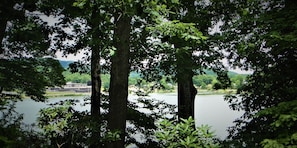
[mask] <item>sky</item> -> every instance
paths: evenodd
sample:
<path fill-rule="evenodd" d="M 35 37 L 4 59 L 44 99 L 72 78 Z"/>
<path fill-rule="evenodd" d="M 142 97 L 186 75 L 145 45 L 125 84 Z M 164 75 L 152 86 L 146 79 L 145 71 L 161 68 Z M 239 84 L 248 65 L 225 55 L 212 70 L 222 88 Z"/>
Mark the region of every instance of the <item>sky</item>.
<path fill-rule="evenodd" d="M 55 57 L 59 60 L 70 61 L 77 61 L 82 59 L 85 55 L 83 53 L 79 53 L 75 55 L 73 54 L 68 54 L 67 57 L 63 56 L 62 52 L 58 51 L 56 54 L 57 57 Z"/>

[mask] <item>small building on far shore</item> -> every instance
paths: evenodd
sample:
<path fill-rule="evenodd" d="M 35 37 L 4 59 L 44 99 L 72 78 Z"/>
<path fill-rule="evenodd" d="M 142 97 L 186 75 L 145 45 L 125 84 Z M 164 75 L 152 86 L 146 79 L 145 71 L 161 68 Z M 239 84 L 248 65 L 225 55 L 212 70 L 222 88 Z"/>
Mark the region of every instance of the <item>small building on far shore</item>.
<path fill-rule="evenodd" d="M 46 89 L 49 91 L 56 91 L 61 92 L 66 91 L 81 92 L 88 93 L 86 92 L 91 92 L 91 86 L 86 85 L 88 84 L 81 83 L 77 83 L 67 82 L 66 85 L 65 85 L 61 87 L 53 87 Z"/>

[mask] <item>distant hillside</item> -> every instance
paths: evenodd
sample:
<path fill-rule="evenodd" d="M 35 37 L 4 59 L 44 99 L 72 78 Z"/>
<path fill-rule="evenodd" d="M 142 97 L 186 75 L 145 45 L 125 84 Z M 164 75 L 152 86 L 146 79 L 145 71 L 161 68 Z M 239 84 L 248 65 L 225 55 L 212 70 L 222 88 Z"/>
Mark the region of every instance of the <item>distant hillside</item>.
<path fill-rule="evenodd" d="M 59 61 L 63 68 L 67 69 L 69 66 L 69 64 L 73 63 L 75 61 L 69 61 L 59 60 Z M 140 78 L 140 74 L 136 72 L 132 71 L 129 76 L 133 78 Z M 214 75 L 215 77 L 216 73 L 211 70 L 204 70 L 206 76 L 207 75 Z M 228 74 L 231 78 L 232 77 L 237 75 L 241 75 L 243 74 L 238 74 L 238 73 L 231 71 L 229 71 Z"/>
<path fill-rule="evenodd" d="M 140 74 L 134 71 L 132 71 L 131 73 L 130 71 L 129 77 L 134 78 L 140 78 Z"/>
<path fill-rule="evenodd" d="M 240 74 L 232 71 L 228 71 L 228 74 L 230 77 L 238 75 L 242 75 Z"/>
<path fill-rule="evenodd" d="M 67 61 L 59 60 L 60 63 L 64 69 L 66 69 L 70 66 L 68 65 L 72 63 L 75 61 Z"/>

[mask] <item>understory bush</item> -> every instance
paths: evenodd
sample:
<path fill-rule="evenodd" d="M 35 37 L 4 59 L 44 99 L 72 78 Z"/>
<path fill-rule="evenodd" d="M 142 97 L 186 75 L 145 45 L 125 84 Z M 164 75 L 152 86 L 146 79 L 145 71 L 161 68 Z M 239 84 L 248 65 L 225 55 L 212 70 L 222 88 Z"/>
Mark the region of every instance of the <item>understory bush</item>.
<path fill-rule="evenodd" d="M 206 125 L 202 125 L 202 126 L 196 128 L 194 120 L 191 116 L 187 119 L 183 119 L 179 122 L 170 121 L 165 119 L 158 124 L 158 128 L 155 134 L 161 146 L 161 147 L 168 148 L 218 148 L 219 144 L 214 137 L 215 136 L 213 132 L 211 132 L 210 127 Z"/>

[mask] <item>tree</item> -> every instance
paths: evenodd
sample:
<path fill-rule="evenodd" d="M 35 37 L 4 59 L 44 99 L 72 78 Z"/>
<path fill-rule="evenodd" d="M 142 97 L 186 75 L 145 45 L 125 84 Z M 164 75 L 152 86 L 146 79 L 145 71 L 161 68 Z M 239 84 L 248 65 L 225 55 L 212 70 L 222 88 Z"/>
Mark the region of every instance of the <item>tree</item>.
<path fill-rule="evenodd" d="M 146 14 L 154 13 L 158 15 L 159 11 L 154 7 L 158 7 L 163 1 L 159 2 L 155 1 L 142 1 L 144 2 L 131 1 L 125 2 L 119 1 L 117 5 L 113 9 L 114 26 L 113 33 L 113 42 L 114 52 L 111 57 L 111 73 L 109 92 L 110 97 L 109 108 L 109 112 L 108 121 L 109 129 L 113 131 L 119 131 L 121 139 L 117 141 L 107 144 L 107 147 L 124 147 L 126 122 L 127 118 L 128 87 L 128 78 L 130 71 L 130 61 L 133 61 L 130 56 L 131 50 L 139 47 L 139 44 L 146 44 L 147 40 L 146 39 L 147 36 L 137 36 L 138 32 L 146 31 L 140 25 L 148 25 L 144 22 L 150 23 L 150 20 L 152 20 L 152 16 L 143 16 Z M 136 41 L 132 42 L 132 37 Z M 151 12 L 147 11 L 151 9 Z M 135 31 L 138 29 L 140 31 Z"/>
<path fill-rule="evenodd" d="M 76 73 L 72 73 L 68 70 L 67 70 L 63 72 L 64 78 L 65 76 L 65 81 L 68 82 L 79 83 L 83 83 L 88 84 L 88 81 L 89 83 L 91 79 L 90 74 L 84 74 Z"/>
<path fill-rule="evenodd" d="M 129 53 L 132 48 L 130 48 L 130 44 L 131 24 L 136 24 L 140 22 L 137 13 L 152 13 L 148 11 L 146 12 L 143 11 L 149 7 L 157 5 L 155 1 L 136 2 L 128 1 L 90 1 L 86 0 L 76 1 L 72 6 L 71 1 L 64 0 L 66 1 L 52 1 L 44 2 L 40 9 L 48 15 L 51 14 L 58 16 L 61 21 L 57 23 L 56 31 L 57 29 L 56 41 L 54 45 L 66 53 L 75 53 L 82 49 L 92 50 L 92 57 L 86 59 L 91 59 L 91 72 L 93 87 L 95 83 L 100 84 L 99 77 L 93 78 L 95 75 L 99 76 L 100 69 L 100 58 L 104 57 L 107 63 L 111 62 L 110 100 L 110 105 L 109 126 L 111 130 L 115 129 L 121 131 L 121 140 L 114 143 L 118 147 L 123 147 L 126 119 L 126 115 L 128 84 L 128 77 L 130 68 L 129 59 L 130 61 Z M 91 111 L 100 112 L 99 101 L 100 88 L 97 84 L 92 90 L 92 94 Z M 65 33 L 65 27 L 73 28 L 73 34 Z M 72 65 L 72 67 L 76 72 L 82 68 L 77 65 Z M 75 11 L 77 7 L 86 11 Z M 71 45 L 67 40 L 71 40 L 75 42 Z M 62 11 L 56 11 L 57 6 Z M 118 113 L 122 113 L 120 117 L 118 118 Z M 134 40 L 138 36 L 133 36 Z"/>
<path fill-rule="evenodd" d="M 90 1 L 86 0 L 80 1 L 62 0 L 64 1 L 44 1 L 39 5 L 38 10 L 44 13 L 48 16 L 53 16 L 58 19 L 53 28 L 54 31 L 52 36 L 53 40 L 53 46 L 54 50 L 60 49 L 66 56 L 70 53 L 75 54 L 85 50 L 85 56 L 81 60 L 69 65 L 71 72 L 90 73 L 91 75 L 91 85 L 92 89 L 91 96 L 91 107 L 92 123 L 97 123 L 96 126 L 92 126 L 91 134 L 93 139 L 89 146 L 93 147 L 97 147 L 102 145 L 100 138 L 100 133 L 101 129 L 100 122 L 101 115 L 100 117 L 101 87 L 101 79 L 100 75 L 102 69 L 100 63 L 101 55 L 106 55 L 106 51 L 110 44 L 111 16 L 108 10 L 110 5 L 109 1 L 105 1 L 105 3 L 97 1 Z"/>
<path fill-rule="evenodd" d="M 223 23 L 222 28 L 224 31 L 222 35 L 226 40 L 222 43 L 221 47 L 227 49 L 229 55 L 230 63 L 243 69 L 248 69 L 253 70 L 253 74 L 247 77 L 247 81 L 238 91 L 238 95 L 227 97 L 234 110 L 245 110 L 244 115 L 236 121 L 236 125 L 230 129 L 229 143 L 236 147 L 257 147 L 261 146 L 268 147 L 276 146 L 283 147 L 287 147 L 297 144 L 293 137 L 296 133 L 296 122 L 292 122 L 295 115 L 294 108 L 296 108 L 295 101 L 297 97 L 296 91 L 297 87 L 296 73 L 293 68 L 296 63 L 296 55 L 297 51 L 296 36 L 296 11 L 297 6 L 295 2 L 291 0 L 284 0 L 280 1 L 234 1 L 218 2 L 216 6 L 222 6 L 229 9 L 223 9 L 220 13 Z"/>
<path fill-rule="evenodd" d="M 72 53 L 76 54 L 84 50 L 90 51 L 92 52 L 86 52 L 86 56 L 79 61 L 74 63 L 69 66 L 72 72 L 90 73 L 92 82 L 91 81 L 92 88 L 91 101 L 92 99 L 91 108 L 91 114 L 97 117 L 100 113 L 100 91 L 101 85 L 100 72 L 101 74 L 100 58 L 103 50 L 108 44 L 108 42 L 104 43 L 102 40 L 109 39 L 108 32 L 110 30 L 105 28 L 110 26 L 106 25 L 106 23 L 109 23 L 108 17 L 105 13 L 101 13 L 97 1 L 92 2 L 90 1 L 79 1 L 75 2 L 66 0 L 62 1 L 45 1 L 39 5 L 39 10 L 49 16 L 52 15 L 59 19 L 55 24 L 54 28 L 53 39 L 53 47 L 56 51 L 58 49 L 61 51 L 67 56 L 67 54 Z M 106 20 L 102 22 L 100 20 Z M 90 5 L 85 5 L 87 3 Z"/>
<path fill-rule="evenodd" d="M 1 17 L 1 33 L 0 37 L 1 43 L 1 50 L 0 54 L 3 54 L 2 57 L 10 58 L 15 57 L 25 57 L 31 56 L 40 57 L 48 55 L 52 55 L 55 53 L 51 51 L 49 49 L 50 38 L 49 37 L 51 31 L 49 27 L 46 22 L 42 20 L 39 13 L 34 12 L 36 9 L 36 2 L 38 2 L 34 0 L 26 1 L 28 0 L 20 1 L 9 1 L 5 0 L 0 3 L 1 11 L 0 15 Z"/>
<path fill-rule="evenodd" d="M 8 27 L 8 22 L 14 21 L 12 22 L 16 23 L 21 23 L 25 21 L 27 17 L 25 15 L 25 10 L 29 10 L 31 13 L 32 9 L 27 9 L 33 7 L 34 9 L 35 3 L 29 2 L 26 2 L 22 7 L 21 4 L 23 2 L 18 2 L 5 0 L 1 2 L 0 6 L 1 10 L 0 15 L 1 17 L 0 32 L 1 47 L 0 54 L 3 54 L 4 52 L 4 46 L 2 43 L 3 39 L 7 37 L 6 32 L 8 31 L 6 31 L 9 26 Z M 19 9 L 14 8 L 19 5 Z M 17 26 L 16 24 L 15 26 Z"/>
<path fill-rule="evenodd" d="M 35 13 L 37 0 L 29 0 L 11 1 L 5 0 L 0 2 L 0 39 L 1 43 L 0 52 L 0 102 L 1 118 L 0 129 L 1 127 L 0 140 L 1 146 L 8 147 L 27 146 L 33 142 L 37 145 L 42 141 L 38 134 L 34 131 L 30 130 L 30 131 L 25 130 L 21 122 L 23 117 L 16 112 L 15 113 L 14 106 L 15 101 L 20 101 L 20 95 L 24 94 L 37 101 L 43 101 L 47 98 L 44 95 L 47 87 L 60 86 L 65 84 L 64 78 L 62 74 L 64 70 L 58 61 L 51 58 L 44 58 L 44 56 L 51 56 L 54 52 L 48 50 L 50 41 L 49 37 L 50 29 L 44 21 L 40 17 L 39 13 Z M 8 93 L 3 91 L 10 91 L 14 93 Z"/>
<path fill-rule="evenodd" d="M 92 77 L 99 73 L 100 69 L 100 55 L 107 55 L 106 50 L 110 51 L 111 59 L 111 71 L 110 94 L 110 115 L 109 122 L 111 130 L 118 129 L 122 134 L 122 141 L 119 141 L 119 147 L 123 147 L 125 120 L 126 116 L 128 75 L 130 67 L 129 62 L 135 62 L 129 56 L 130 50 L 136 50 L 141 45 L 135 45 L 135 38 L 142 39 L 138 44 L 147 42 L 147 36 L 136 37 L 143 32 L 147 33 L 143 27 L 151 23 L 158 23 L 162 22 L 166 15 L 170 13 L 169 9 L 173 8 L 177 1 L 172 1 L 173 6 L 163 4 L 167 1 L 154 1 L 134 2 L 130 1 L 126 2 L 120 1 L 116 1 L 118 5 L 114 5 L 114 1 L 107 1 L 101 2 L 84 0 L 73 3 L 77 8 L 72 7 L 71 2 L 66 1 L 58 1 L 44 2 L 40 10 L 48 15 L 53 14 L 59 16 L 61 21 L 57 23 L 56 31 L 57 29 L 56 41 L 54 44 L 66 53 L 75 53 L 82 49 L 92 50 L 91 64 L 91 68 Z M 182 23 L 178 21 L 171 22 L 168 24 L 164 23 L 159 26 L 168 25 L 175 30 L 171 33 L 176 34 L 176 37 L 187 41 L 188 45 L 197 44 L 203 36 L 191 23 Z M 191 104 L 190 111 L 186 107 L 182 107 L 193 114 L 193 96 L 195 96 L 192 81 L 193 72 L 191 68 L 182 69 L 178 71 L 178 76 L 182 82 L 183 78 L 182 72 L 188 75 L 186 79 L 187 83 L 185 87 L 191 88 L 190 95 L 187 88 L 183 91 L 190 96 L 190 103 L 188 100 L 183 104 Z M 181 62 L 185 59 L 188 59 L 194 49 L 189 46 L 181 46 L 178 52 L 173 52 L 173 55 L 177 54 L 176 58 L 179 59 L 178 67 L 188 66 L 192 66 L 193 61 L 189 60 L 185 63 Z M 90 111 L 99 112 L 98 102 L 98 93 L 99 77 L 91 78 L 96 90 L 92 90 L 92 95 L 97 97 L 91 97 L 95 99 L 90 105 L 95 108 Z M 73 29 L 73 34 L 65 32 L 66 27 Z M 133 26 L 139 26 L 134 30 L 130 30 Z M 78 8 L 86 11 L 74 11 Z M 71 45 L 68 40 L 75 42 Z M 122 116 L 117 118 L 120 112 Z M 109 62 L 109 56 L 106 61 Z M 73 66 L 74 69 L 79 67 Z M 96 61 L 94 65 L 92 61 Z M 96 73 L 92 73 L 93 69 Z M 183 34 L 183 31 L 188 32 Z M 59 11 L 56 10 L 58 6 Z M 169 35 L 170 33 L 164 33 Z M 131 53 L 137 53 L 139 51 Z M 150 60 L 154 60 L 152 57 Z"/>
<path fill-rule="evenodd" d="M 12 59 L 8 60 L 4 59 L 0 59 L 1 63 L 0 64 L 0 75 L 1 89 L 8 91 L 12 91 L 20 93 L 24 93 L 28 96 L 37 101 L 43 101 L 47 98 L 43 95 L 45 94 L 46 87 L 53 87 L 57 85 L 60 86 L 66 83 L 62 74 L 64 70 L 58 61 L 50 58 L 41 59 L 33 58 L 23 58 L 21 59 Z"/>
<path fill-rule="evenodd" d="M 130 65 L 134 68 L 139 68 L 138 65 L 132 65 L 136 61 L 140 61 L 146 59 L 142 57 L 147 57 L 146 52 L 150 46 L 146 46 L 149 44 L 149 37 L 145 28 L 150 25 L 154 25 L 155 23 L 160 21 L 161 15 L 168 13 L 167 4 L 168 6 L 175 5 L 176 1 L 171 1 L 171 3 L 167 3 L 166 1 L 161 1 L 150 0 L 141 2 L 135 1 L 136 2 L 129 1 L 125 3 L 120 2 L 114 9 L 113 15 L 114 21 L 114 36 L 113 41 L 115 49 L 113 54 L 111 58 L 111 75 L 110 88 L 109 92 L 110 98 L 109 118 L 108 123 L 111 130 L 116 130 L 120 131 L 121 135 L 121 141 L 117 141 L 109 144 L 108 147 L 124 147 L 124 136 L 126 124 L 127 112 L 128 81 L 128 78 L 130 69 Z M 134 59 L 135 55 L 140 56 Z M 131 52 L 134 55 L 130 57 Z M 144 70 L 144 68 L 142 67 L 139 69 Z"/>
<path fill-rule="evenodd" d="M 114 14 L 115 21 L 114 36 L 113 40 L 115 49 L 115 52 L 111 59 L 112 64 L 111 65 L 111 73 L 109 95 L 110 100 L 109 105 L 109 115 L 108 119 L 109 129 L 113 131 L 119 130 L 121 135 L 121 140 L 118 142 L 114 142 L 107 147 L 123 147 L 125 139 L 125 133 L 127 113 L 127 108 L 128 86 L 128 78 L 130 69 L 129 66 L 130 38 L 131 26 L 131 16 L 128 16 L 125 11 L 116 11 Z M 128 8 L 127 6 L 124 10 Z"/>
<path fill-rule="evenodd" d="M 212 11 L 205 1 L 181 1 L 179 5 L 170 9 L 175 13 L 169 14 L 168 21 L 166 20 L 155 27 L 157 31 L 156 37 L 161 39 L 164 44 L 159 46 L 163 47 L 163 51 L 159 49 L 157 54 L 161 60 L 156 63 L 152 60 L 152 65 L 158 65 L 156 67 L 163 70 L 163 72 L 157 72 L 163 74 L 173 75 L 178 84 L 178 110 L 179 118 L 189 118 L 190 116 L 194 117 L 194 101 L 197 91 L 193 84 L 193 76 L 196 74 L 202 74 L 204 69 L 211 69 L 217 72 L 219 80 L 224 88 L 230 85 L 230 80 L 228 80 L 226 72 L 221 62 L 218 60 L 222 58 L 222 53 L 214 48 L 216 43 L 215 41 L 215 37 L 208 34 L 208 29 L 211 25 Z"/>
<path fill-rule="evenodd" d="M 65 84 L 64 78 L 62 75 L 63 69 L 59 63 L 59 62 L 50 58 L 41 58 L 44 56 L 48 56 L 54 53 L 48 50 L 50 41 L 49 37 L 50 30 L 46 23 L 42 20 L 38 14 L 33 12 L 36 10 L 36 1 L 5 1 L 7 0 L 1 2 L 1 10 L 0 14 L 1 20 L 0 29 L 1 51 L 0 49 L 1 59 L 1 64 L 0 79 L 1 83 L 0 90 L 1 94 L 3 90 L 12 91 L 18 91 L 23 92 L 35 99 L 41 101 L 45 99 L 44 95 L 46 87 L 51 87 L 57 85 L 61 86 L 61 85 Z"/>
<path fill-rule="evenodd" d="M 177 72 L 178 94 L 178 112 L 179 118 L 183 118 L 186 119 L 190 117 L 194 117 L 194 102 L 197 91 L 195 87 L 194 88 L 193 80 L 195 63 L 193 57 L 193 55 L 195 48 L 199 47 L 199 45 L 191 44 L 191 42 L 187 44 L 186 41 L 188 40 L 183 41 L 179 39 L 177 39 L 171 42 L 178 48 L 176 55 L 177 65 Z M 182 22 L 189 23 L 194 23 L 198 30 L 203 31 L 205 36 L 205 28 L 202 28 L 202 25 L 201 26 L 197 26 L 196 22 L 194 22 L 190 19 L 197 12 L 195 7 L 199 5 L 195 5 L 195 0 L 193 1 L 189 1 L 185 2 L 181 1 L 181 7 L 179 11 L 179 13 L 177 13 L 177 16 L 172 16 L 175 18 L 180 18 Z M 183 15 L 180 14 L 184 12 L 187 12 Z M 183 48 L 189 48 L 185 50 L 181 48 Z M 203 18 L 200 14 L 200 19 Z M 192 48 L 192 50 L 188 49 Z M 207 19 L 206 22 L 208 22 Z"/>

